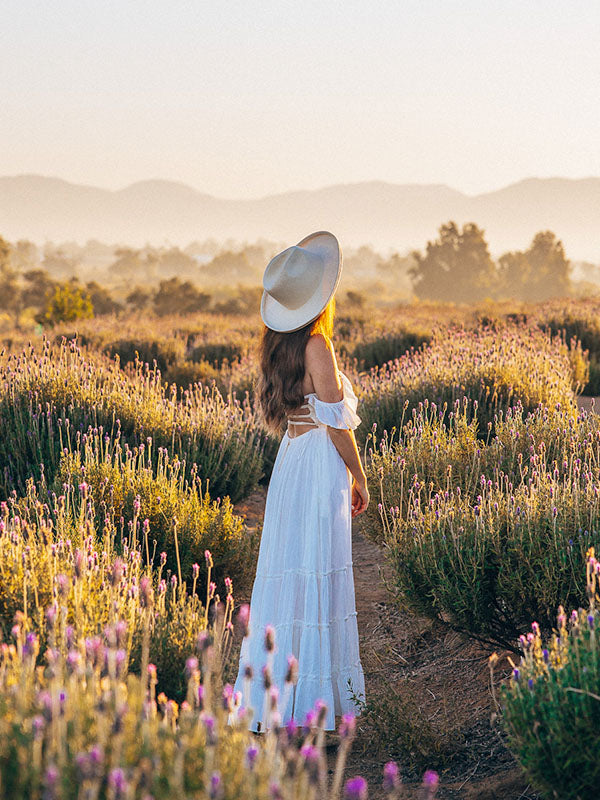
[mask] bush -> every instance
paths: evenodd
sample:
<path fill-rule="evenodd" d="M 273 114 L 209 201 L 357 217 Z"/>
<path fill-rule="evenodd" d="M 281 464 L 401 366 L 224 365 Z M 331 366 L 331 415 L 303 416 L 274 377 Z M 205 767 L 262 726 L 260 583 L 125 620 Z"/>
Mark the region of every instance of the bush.
<path fill-rule="evenodd" d="M 589 608 L 573 611 L 568 620 L 562 605 L 557 616 L 557 628 L 545 647 L 538 624 L 534 621 L 530 635 L 520 637 L 522 654 L 519 666 L 515 667 L 511 679 L 501 687 L 502 717 L 511 749 L 521 764 L 533 788 L 545 797 L 554 797 L 563 800 L 595 800 L 600 790 L 600 656 L 597 638 L 600 625 L 600 612 L 595 605 L 600 599 L 596 589 L 600 568 L 592 548 L 587 555 L 587 584 Z"/>
<path fill-rule="evenodd" d="M 250 404 L 224 400 L 216 388 L 194 386 L 178 394 L 176 387 L 165 389 L 160 371 L 138 363 L 127 375 L 115 363 L 100 357 L 86 357 L 73 341 L 54 349 L 46 341 L 40 356 L 30 349 L 17 356 L 0 356 L 0 493 L 8 494 L 13 488 L 22 493 L 29 475 L 39 480 L 43 468 L 50 483 L 58 467 L 61 444 L 73 439 L 76 432 L 101 426 L 106 433 L 118 435 L 132 447 L 146 442 L 148 435 L 154 440 L 153 456 L 156 461 L 160 447 L 167 448 L 171 458 L 178 457 L 185 464 L 186 478 L 194 466 L 199 477 L 209 479 L 213 496 L 231 496 L 234 503 L 251 492 L 262 475 L 265 435 Z"/>
<path fill-rule="evenodd" d="M 432 336 L 430 332 L 422 330 L 402 329 L 393 333 L 377 337 L 370 340 L 357 342 L 349 355 L 357 360 L 359 369 L 370 369 L 376 366 L 381 366 L 387 362 L 399 357 L 408 351 L 420 348 L 422 345 L 430 343 Z"/>
<path fill-rule="evenodd" d="M 589 373 L 583 387 L 583 394 L 597 396 L 600 392 L 600 322 L 596 305 L 591 306 L 587 304 L 574 303 L 566 308 L 549 310 L 547 315 L 543 314 L 538 323 L 542 329 L 550 331 L 554 335 L 560 335 L 567 343 L 575 339 L 589 355 Z"/>
<path fill-rule="evenodd" d="M 241 342 L 206 342 L 193 348 L 190 354 L 190 360 L 194 362 L 206 362 L 218 368 L 226 360 L 230 362 L 236 359 L 239 359 L 247 353 L 247 345 Z"/>
<path fill-rule="evenodd" d="M 160 372 L 165 372 L 171 365 L 176 364 L 183 360 L 185 347 L 181 339 L 156 338 L 151 340 L 137 339 L 121 339 L 110 344 L 106 351 L 111 358 L 118 356 L 121 365 L 133 364 L 138 360 L 152 366 L 155 361 Z"/>
<path fill-rule="evenodd" d="M 76 283 L 68 281 L 56 286 L 53 294 L 48 301 L 44 310 L 37 317 L 37 321 L 52 326 L 64 322 L 70 322 L 81 319 L 94 317 L 92 302 L 88 293 L 83 291 Z"/>
<path fill-rule="evenodd" d="M 157 568 L 144 567 L 145 555 L 138 517 L 134 516 L 126 531 L 109 517 L 97 516 L 85 485 L 81 488 L 66 484 L 63 494 L 51 494 L 48 503 L 41 503 L 31 485 L 28 498 L 16 503 L 1 503 L 0 536 L 0 624 L 5 640 L 9 640 L 15 615 L 22 614 L 27 625 L 33 625 L 43 648 L 50 645 L 57 626 L 69 641 L 90 641 L 118 618 L 125 626 L 119 637 L 119 646 L 125 654 L 124 669 L 128 664 L 139 672 L 141 667 L 144 629 L 148 623 L 148 645 L 151 660 L 161 668 L 161 689 L 180 699 L 185 660 L 194 649 L 198 633 L 206 627 L 207 614 L 195 592 L 195 580 L 188 584 L 194 591 L 188 594 L 184 585 L 164 571 L 164 559 L 158 558 Z M 143 590 L 145 579 L 155 598 L 155 616 L 147 620 Z"/>
<path fill-rule="evenodd" d="M 405 414 L 426 400 L 441 408 L 446 404 L 450 409 L 456 400 L 466 397 L 475 402 L 470 408 L 477 409 L 480 434 L 485 437 L 496 415 L 520 403 L 526 413 L 541 405 L 551 407 L 558 405 L 575 415 L 576 407 L 573 393 L 574 375 L 569 349 L 557 339 L 553 340 L 536 329 L 510 326 L 502 330 L 460 331 L 436 335 L 431 345 L 373 370 L 360 381 L 361 414 L 367 431 L 374 423 L 380 432 L 399 427 Z"/>
<path fill-rule="evenodd" d="M 565 412 L 558 414 L 540 410 L 524 420 L 521 411 L 496 419 L 497 434 L 487 446 L 477 443 L 465 416 L 456 416 L 447 429 L 419 414 L 414 424 L 405 427 L 405 438 L 396 444 L 385 438 L 373 453 L 369 471 L 371 483 L 380 482 L 379 525 L 372 511 L 366 522 L 370 537 L 384 542 L 394 575 L 393 584 L 405 603 L 418 611 L 480 639 L 514 649 L 517 635 L 528 619 L 536 618 L 543 630 L 551 630 L 554 609 L 562 599 L 572 604 L 580 602 L 586 591 L 577 566 L 589 546 L 600 542 L 600 477 L 597 469 L 600 426 L 597 416 L 583 413 L 575 420 Z"/>
<path fill-rule="evenodd" d="M 225 359 L 218 368 L 205 361 L 196 362 L 186 361 L 172 367 L 165 373 L 165 380 L 182 388 L 186 388 L 192 383 L 199 382 L 209 386 L 214 384 L 223 397 L 229 397 L 234 394 L 239 398 L 243 398 L 247 395 L 250 400 L 254 399 L 256 385 L 258 378 L 258 369 L 256 363 L 248 355 L 230 363 Z"/>
<path fill-rule="evenodd" d="M 115 557 L 116 531 L 107 522 L 101 549 L 95 540 L 93 515 L 84 483 L 78 513 L 72 487 L 45 507 L 30 492 L 29 503 L 0 507 L 0 617 L 10 642 L 0 647 L 0 783 L 3 795 L 18 800 L 79 800 L 83 797 L 116 800 L 223 798 L 229 800 L 265 800 L 276 797 L 306 797 L 339 798 L 344 765 L 354 736 L 354 716 L 346 714 L 339 728 L 341 743 L 331 786 L 324 749 L 324 704 L 319 700 L 300 725 L 292 721 L 282 728 L 277 686 L 269 692 L 270 725 L 266 734 L 257 739 L 247 731 L 254 712 L 243 695 L 221 680 L 231 646 L 233 602 L 230 583 L 225 600 L 203 608 L 194 593 L 187 595 L 185 584 L 175 585 L 161 577 L 161 569 L 142 568 L 142 550 L 135 541 L 136 519 L 128 526 L 129 538 L 122 541 L 123 558 Z M 293 665 L 281 695 L 288 697 L 296 678 Z M 160 689 L 173 689 L 182 701 L 180 706 Z M 247 605 L 238 625 L 247 628 L 249 610 Z M 388 771 L 398 784 L 396 764 L 388 764 Z M 398 797 L 399 787 L 387 792 L 390 799 Z M 272 652 L 267 655 L 267 669 L 272 668 Z M 358 779 L 365 794 L 366 782 Z"/>
<path fill-rule="evenodd" d="M 75 445 L 63 453 L 52 490 L 59 495 L 64 484 L 70 485 L 85 481 L 88 486 L 89 497 L 99 512 L 99 520 L 144 519 L 149 526 L 148 551 L 143 557 L 156 565 L 162 554 L 166 554 L 166 569 L 191 585 L 194 564 L 201 562 L 207 549 L 213 553 L 214 579 L 221 582 L 227 574 L 235 581 L 248 582 L 254 566 L 257 542 L 248 538 L 240 517 L 234 515 L 229 497 L 212 501 L 207 486 L 205 490 L 193 467 L 189 482 L 184 477 L 184 465 L 176 458 L 170 459 L 166 451 L 161 449 L 155 461 L 152 442 L 130 449 L 128 445 L 104 436 L 101 428 L 76 437 Z M 103 522 L 96 532 L 101 535 Z"/>

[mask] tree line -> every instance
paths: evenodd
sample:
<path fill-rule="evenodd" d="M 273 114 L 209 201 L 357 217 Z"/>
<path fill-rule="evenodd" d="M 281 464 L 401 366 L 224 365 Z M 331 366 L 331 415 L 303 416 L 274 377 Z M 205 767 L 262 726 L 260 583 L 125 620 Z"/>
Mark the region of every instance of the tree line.
<path fill-rule="evenodd" d="M 413 251 L 414 264 L 409 270 L 413 283 L 413 289 L 418 298 L 438 301 L 475 302 L 486 298 L 540 301 L 568 295 L 571 289 L 570 275 L 571 263 L 566 257 L 563 243 L 550 230 L 537 232 L 527 250 L 506 252 L 496 262 L 492 259 L 483 231 L 474 223 L 467 223 L 460 229 L 455 222 L 451 221 L 439 227 L 438 239 L 428 242 L 424 252 Z"/>
<path fill-rule="evenodd" d="M 33 320 L 43 325 L 126 311 L 150 312 L 159 316 L 174 313 L 191 313 L 203 311 L 244 314 L 253 312 L 258 307 L 262 270 L 271 254 L 265 244 L 251 246 L 238 253 L 231 251 L 213 252 L 211 261 L 200 266 L 192 256 L 174 247 L 158 253 L 117 247 L 108 270 L 127 289 L 119 291 L 119 299 L 97 280 L 83 282 L 74 274 L 76 262 L 59 249 L 46 246 L 42 268 L 37 261 L 37 248 L 29 241 L 20 241 L 13 245 L 0 237 L 0 310 L 9 312 L 18 328 L 26 310 L 33 311 Z M 428 242 L 424 252 L 414 251 L 407 255 L 393 254 L 384 260 L 367 246 L 351 253 L 346 266 L 348 275 L 359 276 L 361 266 L 391 288 L 409 285 L 419 299 L 470 303 L 487 298 L 538 301 L 569 294 L 571 263 L 566 257 L 563 245 L 552 231 L 537 232 L 527 250 L 506 252 L 496 262 L 492 259 L 483 231 L 474 223 L 467 223 L 461 228 L 451 220 L 439 228 L 437 239 Z M 217 300 L 206 288 L 217 288 L 225 282 L 241 284 L 224 299 Z M 141 285 L 134 283 L 141 275 L 146 278 Z M 198 283 L 206 282 L 203 290 Z"/>

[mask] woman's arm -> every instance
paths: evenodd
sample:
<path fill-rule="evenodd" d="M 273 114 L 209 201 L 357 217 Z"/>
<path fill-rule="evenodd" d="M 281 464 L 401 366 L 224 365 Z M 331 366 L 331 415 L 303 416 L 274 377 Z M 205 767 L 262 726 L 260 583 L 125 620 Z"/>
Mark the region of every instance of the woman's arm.
<path fill-rule="evenodd" d="M 368 506 L 370 497 L 368 489 L 366 476 L 359 455 L 353 430 L 337 429 L 328 426 L 328 433 L 334 445 L 353 476 L 352 493 L 352 516 L 362 513 Z"/>
<path fill-rule="evenodd" d="M 310 338 L 306 348 L 306 368 L 310 375 L 318 398 L 324 402 L 338 402 L 343 399 L 343 391 L 339 377 L 335 355 L 330 341 L 320 334 L 316 334 Z M 369 500 L 366 476 L 360 458 L 353 430 L 339 429 L 328 426 L 328 433 L 333 443 L 353 477 L 352 496 L 352 512 L 353 516 L 363 512 L 367 507 Z"/>

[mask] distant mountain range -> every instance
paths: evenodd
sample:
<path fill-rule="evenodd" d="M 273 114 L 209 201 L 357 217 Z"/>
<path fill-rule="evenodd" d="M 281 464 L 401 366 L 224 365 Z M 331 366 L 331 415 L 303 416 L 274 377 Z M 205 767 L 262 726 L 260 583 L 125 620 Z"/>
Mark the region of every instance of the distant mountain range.
<path fill-rule="evenodd" d="M 295 191 L 249 200 L 231 200 L 210 196 L 181 183 L 154 179 L 138 182 L 117 191 L 70 183 L 61 179 L 36 175 L 0 176 L 0 235 L 12 241 L 25 237 L 40 244 L 48 240 L 85 242 L 89 239 L 140 246 L 146 243 L 183 245 L 206 238 L 254 241 L 259 238 L 292 243 L 315 230 L 326 229 L 335 232 L 344 247 L 371 244 L 379 249 L 392 248 L 401 252 L 414 248 L 424 248 L 428 239 L 435 238 L 439 225 L 451 219 L 460 224 L 471 220 L 484 228 L 493 256 L 510 249 L 524 249 L 538 230 L 551 229 L 563 240 L 569 258 L 600 262 L 600 179 L 528 178 L 493 192 L 470 196 L 443 185 L 394 184 L 376 181 L 331 186 L 316 190 Z"/>

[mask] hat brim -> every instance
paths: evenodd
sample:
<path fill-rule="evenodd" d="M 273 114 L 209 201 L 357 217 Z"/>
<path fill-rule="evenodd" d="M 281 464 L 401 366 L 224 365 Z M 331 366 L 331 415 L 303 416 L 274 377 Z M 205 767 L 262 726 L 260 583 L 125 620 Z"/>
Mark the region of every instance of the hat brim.
<path fill-rule="evenodd" d="M 300 329 L 316 319 L 326 307 L 337 288 L 341 276 L 342 266 L 342 255 L 338 240 L 333 234 L 327 231 L 320 231 L 303 238 L 297 245 L 318 254 L 324 260 L 324 270 L 322 279 L 308 302 L 293 310 L 282 305 L 264 290 L 261 300 L 261 316 L 266 326 L 271 329 L 278 332 L 292 332 Z"/>

